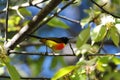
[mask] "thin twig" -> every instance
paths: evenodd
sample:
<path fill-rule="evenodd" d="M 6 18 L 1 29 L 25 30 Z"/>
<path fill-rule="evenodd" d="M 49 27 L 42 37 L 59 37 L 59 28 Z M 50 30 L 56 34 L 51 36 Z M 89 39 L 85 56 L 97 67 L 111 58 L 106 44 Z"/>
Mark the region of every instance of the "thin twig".
<path fill-rule="evenodd" d="M 20 48 L 21 47 L 34 46 L 39 46 L 43 44 L 39 41 L 31 42 L 25 41 L 19 44 Z M 104 43 L 106 45 L 113 45 L 114 47 L 114 43 L 110 40 L 105 40 Z M 76 40 L 71 40 L 68 42 L 75 44 L 76 42 Z M 99 42 L 95 43 L 95 45 L 100 45 L 101 43 L 102 42 Z M 91 44 L 91 40 L 90 39 L 87 43 L 87 44 Z M 120 45 L 120 44 L 119 43 L 119 45 Z M 105 53 L 106 53 L 106 52 L 105 51 Z"/>
<path fill-rule="evenodd" d="M 46 54 L 43 52 L 28 52 L 22 51 L 18 52 L 18 51 L 11 50 L 10 53 L 10 54 L 14 54 L 27 55 L 34 55 L 47 56 L 76 56 L 72 54 L 57 54 L 57 53 L 53 55 L 53 53 Z M 113 53 L 115 54 L 109 53 L 104 53 L 100 54 L 87 54 L 87 56 L 120 56 L 120 53 Z"/>
<path fill-rule="evenodd" d="M 80 24 L 80 21 L 69 18 L 65 16 L 59 15 L 57 15 L 55 16 L 65 20 L 78 24 Z M 42 8 L 36 5 L 32 5 L 40 9 L 42 9 Z M 50 14 L 54 14 L 52 11 Z"/>
<path fill-rule="evenodd" d="M 69 45 L 72 51 L 73 55 L 76 55 L 74 51 L 70 42 L 68 42 Z"/>
<path fill-rule="evenodd" d="M 5 29 L 5 45 L 7 43 L 7 39 L 8 29 L 8 20 L 9 8 L 9 0 L 7 0 L 6 9 L 6 16 Z"/>
<path fill-rule="evenodd" d="M 22 51 L 20 52 L 11 50 L 11 51 L 8 52 L 11 54 L 15 54 L 28 55 L 34 55 L 47 56 L 76 56 L 72 54 L 60 54 L 58 53 L 54 54 L 52 53 L 46 54 L 43 52 L 28 52 Z"/>
<path fill-rule="evenodd" d="M 38 80 L 50 80 L 50 78 L 43 78 L 37 77 L 39 78 L 35 77 L 37 78 L 29 77 L 21 77 L 21 79 L 28 79 L 26 80 L 30 79 L 31 80 L 31 79 Z M 6 78 L 10 79 L 10 77 L 8 76 L 0 76 L 0 78 Z"/>
<path fill-rule="evenodd" d="M 90 1 L 100 8 L 103 12 L 108 14 L 116 18 L 120 18 L 120 16 L 115 15 L 106 10 L 101 6 L 94 1 L 95 0 L 90 0 Z"/>
<path fill-rule="evenodd" d="M 25 17 L 19 12 L 18 8 L 16 11 L 18 15 L 19 17 L 20 15 L 20 19 L 21 17 L 24 21 Z"/>
<path fill-rule="evenodd" d="M 65 16 L 59 15 L 55 15 L 58 17 L 66 20 L 77 24 L 80 24 L 80 21 L 69 18 Z"/>
<path fill-rule="evenodd" d="M 87 56 L 120 56 L 120 53 L 113 53 L 115 54 L 109 53 L 103 53 L 105 54 L 101 53 L 103 54 L 87 54 Z"/>

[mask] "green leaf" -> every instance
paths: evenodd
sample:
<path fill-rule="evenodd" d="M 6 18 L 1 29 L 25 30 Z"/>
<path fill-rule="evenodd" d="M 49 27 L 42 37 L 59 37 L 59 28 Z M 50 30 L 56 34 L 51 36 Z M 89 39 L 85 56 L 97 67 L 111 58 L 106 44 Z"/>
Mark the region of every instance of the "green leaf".
<path fill-rule="evenodd" d="M 61 64 L 61 66 L 66 66 L 67 65 L 63 56 L 59 56 L 61 57 L 58 57 L 59 61 Z"/>
<path fill-rule="evenodd" d="M 58 27 L 66 29 L 70 27 L 61 20 L 55 17 L 47 23 L 49 26 L 54 27 Z"/>
<path fill-rule="evenodd" d="M 115 19 L 115 24 L 120 24 L 120 19 Z"/>
<path fill-rule="evenodd" d="M 24 16 L 31 16 L 31 12 L 25 8 L 20 8 L 19 10 L 20 14 L 22 14 Z"/>
<path fill-rule="evenodd" d="M 86 69 L 85 68 L 81 68 L 79 69 L 74 71 L 73 75 L 70 76 L 70 80 L 86 80 Z"/>
<path fill-rule="evenodd" d="M 120 63 L 120 58 L 116 57 L 113 57 L 112 60 L 116 65 L 119 65 Z"/>
<path fill-rule="evenodd" d="M 51 69 L 55 68 L 57 65 L 58 61 L 58 57 L 53 57 L 52 62 L 50 68 Z"/>
<path fill-rule="evenodd" d="M 17 16 L 16 16 L 14 20 L 15 20 L 15 24 L 18 25 L 20 22 L 21 18 Z"/>
<path fill-rule="evenodd" d="M 118 5 L 120 4 L 120 1 L 118 0 L 112 0 L 111 3 Z"/>
<path fill-rule="evenodd" d="M 42 56 L 38 59 L 34 60 L 30 58 L 28 59 L 28 63 L 30 67 L 32 74 L 33 77 L 37 76 L 42 70 L 42 67 L 44 66 L 42 66 L 44 62 L 45 58 L 46 57 Z"/>
<path fill-rule="evenodd" d="M 52 62 L 50 68 L 51 69 L 53 69 L 57 66 L 58 62 L 61 66 L 65 66 L 66 64 L 63 57 L 59 56 L 60 57 L 53 57 Z"/>
<path fill-rule="evenodd" d="M 108 70 L 109 65 L 108 67 L 108 62 L 111 60 L 112 56 L 108 56 L 110 57 L 106 56 L 104 57 L 99 57 L 99 60 L 98 58 L 96 69 L 97 69 L 104 72 L 106 69 L 107 68 Z"/>
<path fill-rule="evenodd" d="M 103 57 L 100 57 L 99 60 L 102 64 L 107 64 L 111 58 L 107 56 Z M 111 57 L 112 57 L 112 56 L 111 55 Z"/>
<path fill-rule="evenodd" d="M 90 34 L 90 27 L 89 27 L 85 29 L 81 31 L 81 32 L 78 37 L 77 41 L 76 46 L 79 48 L 88 41 Z"/>
<path fill-rule="evenodd" d="M 76 52 L 76 55 L 84 54 L 88 52 L 89 52 L 89 51 L 91 48 L 91 46 L 87 44 L 85 44 L 79 48 L 78 52 Z"/>
<path fill-rule="evenodd" d="M 15 67 L 9 63 L 5 63 L 10 75 L 11 79 L 14 80 L 20 80 L 20 76 Z"/>
<path fill-rule="evenodd" d="M 91 37 L 93 44 L 94 42 L 98 42 L 102 40 L 103 40 L 107 32 L 107 30 L 105 26 L 97 26 L 91 31 L 90 35 L 91 33 Z"/>
<path fill-rule="evenodd" d="M 3 45 L 1 43 L 0 48 L 0 62 L 5 64 L 5 65 L 7 68 L 9 73 L 12 80 L 20 80 L 20 76 L 15 67 L 10 64 L 10 60 L 8 56 L 7 55 L 6 56 L 7 52 Z"/>
<path fill-rule="evenodd" d="M 119 80 L 120 78 L 119 77 L 120 73 L 117 71 L 113 71 L 111 72 L 110 72 L 106 75 L 103 76 L 102 80 L 113 80 L 111 79 L 115 80 Z M 108 68 L 107 71 L 105 72 L 108 72 Z"/>
<path fill-rule="evenodd" d="M 52 80 L 56 80 L 68 74 L 73 71 L 76 67 L 77 66 L 67 66 L 69 67 L 65 67 L 61 69 L 53 76 Z"/>
<path fill-rule="evenodd" d="M 80 21 L 80 23 L 82 27 L 83 28 L 84 28 L 86 24 L 90 21 L 90 18 L 88 17 L 84 18 Z"/>
<path fill-rule="evenodd" d="M 116 27 L 112 27 L 109 31 L 110 32 L 110 36 L 113 42 L 116 46 L 119 46 L 119 37 Z"/>

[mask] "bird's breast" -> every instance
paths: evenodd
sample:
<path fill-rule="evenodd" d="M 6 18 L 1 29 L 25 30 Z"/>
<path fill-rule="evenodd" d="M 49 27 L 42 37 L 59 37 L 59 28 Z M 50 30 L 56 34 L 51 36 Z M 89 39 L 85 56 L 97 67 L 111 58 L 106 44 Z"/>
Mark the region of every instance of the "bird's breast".
<path fill-rule="evenodd" d="M 54 47 L 55 50 L 62 50 L 65 46 L 65 44 L 63 43 L 58 43 L 60 44 L 56 44 Z"/>

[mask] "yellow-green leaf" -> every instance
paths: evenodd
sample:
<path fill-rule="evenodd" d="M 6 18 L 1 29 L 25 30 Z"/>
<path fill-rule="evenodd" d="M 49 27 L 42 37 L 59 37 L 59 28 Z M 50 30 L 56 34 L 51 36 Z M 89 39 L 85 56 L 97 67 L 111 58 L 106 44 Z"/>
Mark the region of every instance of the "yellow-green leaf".
<path fill-rule="evenodd" d="M 48 25 L 52 27 L 56 27 L 65 28 L 65 29 L 69 28 L 69 26 L 61 20 L 58 18 L 55 17 L 47 23 Z"/>
<path fill-rule="evenodd" d="M 88 40 L 90 36 L 90 27 L 89 27 L 85 29 L 81 31 L 81 32 L 78 37 L 77 41 L 76 46 L 79 48 L 88 41 Z"/>
<path fill-rule="evenodd" d="M 119 65 L 120 63 L 120 58 L 116 57 L 113 57 L 112 60 L 116 65 Z"/>
<path fill-rule="evenodd" d="M 91 31 L 90 35 L 91 33 L 91 38 L 93 42 L 97 42 L 103 40 L 107 32 L 107 30 L 105 26 L 97 26 Z"/>
<path fill-rule="evenodd" d="M 76 67 L 77 66 L 67 66 L 69 67 L 65 67 L 61 69 L 53 76 L 52 80 L 56 80 L 64 76 L 73 71 Z"/>
<path fill-rule="evenodd" d="M 110 36 L 113 42 L 116 46 L 119 46 L 119 37 L 116 27 L 112 27 L 109 31 L 110 31 Z"/>
<path fill-rule="evenodd" d="M 15 67 L 9 63 L 5 63 L 6 66 L 10 75 L 11 79 L 12 80 L 20 80 L 20 76 Z"/>
<path fill-rule="evenodd" d="M 21 15 L 26 16 L 31 16 L 31 12 L 25 8 L 20 8 L 19 11 Z"/>

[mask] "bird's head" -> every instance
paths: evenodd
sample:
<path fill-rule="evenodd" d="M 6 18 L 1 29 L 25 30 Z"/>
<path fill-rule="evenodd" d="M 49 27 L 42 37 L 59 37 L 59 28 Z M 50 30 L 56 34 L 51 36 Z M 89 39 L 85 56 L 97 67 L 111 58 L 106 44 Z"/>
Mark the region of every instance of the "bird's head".
<path fill-rule="evenodd" d="M 66 37 L 61 37 L 61 39 L 66 45 L 68 43 L 69 39 Z"/>

